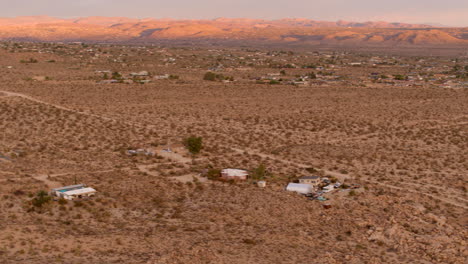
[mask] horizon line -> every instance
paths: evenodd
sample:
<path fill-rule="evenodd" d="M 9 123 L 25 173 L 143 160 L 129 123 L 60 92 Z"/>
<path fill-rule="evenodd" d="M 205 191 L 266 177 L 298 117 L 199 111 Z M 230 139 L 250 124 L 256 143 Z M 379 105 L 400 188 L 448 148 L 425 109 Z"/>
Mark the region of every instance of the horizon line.
<path fill-rule="evenodd" d="M 109 16 L 101 15 L 79 16 L 62 16 L 40 15 L 19 15 L 15 16 L 0 16 L 0 19 L 32 18 L 37 17 L 44 17 L 67 20 L 71 19 L 90 18 L 94 17 L 99 18 L 123 18 L 139 20 L 168 20 L 181 21 L 185 20 L 192 21 L 214 21 L 218 19 L 242 19 L 251 20 L 274 21 L 278 21 L 291 19 L 292 20 L 307 20 L 321 22 L 332 22 L 336 23 L 338 22 L 361 23 L 372 23 L 381 22 L 395 24 L 421 25 L 428 26 L 432 26 L 440 28 L 446 27 L 451 28 L 464 28 L 468 27 L 468 26 L 453 26 L 435 22 L 415 22 L 415 23 L 399 21 L 373 20 L 346 20 L 342 19 L 334 20 L 320 20 L 311 18 L 299 17 L 288 17 L 274 18 L 266 19 L 268 18 L 248 17 L 230 17 L 226 16 L 206 18 L 184 18 L 162 17 L 144 17 L 122 16 Z"/>

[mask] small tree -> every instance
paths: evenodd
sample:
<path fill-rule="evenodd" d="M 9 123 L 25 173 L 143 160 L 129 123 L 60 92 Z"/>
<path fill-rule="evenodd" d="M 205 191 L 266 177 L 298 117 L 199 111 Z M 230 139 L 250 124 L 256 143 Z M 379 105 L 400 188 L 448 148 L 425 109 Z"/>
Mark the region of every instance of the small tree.
<path fill-rule="evenodd" d="M 191 153 L 194 155 L 198 154 L 201 151 L 202 147 L 202 137 L 198 137 L 193 136 L 189 137 L 184 140 L 184 144 L 189 151 Z"/>
<path fill-rule="evenodd" d="M 255 180 L 261 180 L 265 178 L 266 174 L 267 174 L 265 165 L 264 164 L 260 164 L 257 168 L 254 169 L 251 175 L 251 178 Z"/>

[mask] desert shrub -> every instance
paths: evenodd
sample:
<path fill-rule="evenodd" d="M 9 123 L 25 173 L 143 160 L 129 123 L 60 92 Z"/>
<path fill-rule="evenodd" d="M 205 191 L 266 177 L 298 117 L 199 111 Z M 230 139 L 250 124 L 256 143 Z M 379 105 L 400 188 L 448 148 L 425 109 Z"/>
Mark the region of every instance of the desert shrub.
<path fill-rule="evenodd" d="M 117 80 L 122 79 L 122 75 L 118 72 L 116 71 L 112 73 L 112 79 L 116 79 Z"/>
<path fill-rule="evenodd" d="M 253 239 L 243 239 L 243 240 L 242 242 L 246 244 L 252 245 L 256 245 L 258 243 Z"/>
<path fill-rule="evenodd" d="M 38 63 L 38 60 L 33 58 L 28 59 L 30 60 L 20 60 L 20 63 Z"/>
<path fill-rule="evenodd" d="M 21 190 L 17 190 L 13 192 L 14 195 L 19 196 L 26 194 L 25 193 L 25 192 Z"/>
<path fill-rule="evenodd" d="M 317 79 L 317 77 L 315 73 L 313 72 L 311 72 L 306 75 L 311 79 Z"/>
<path fill-rule="evenodd" d="M 34 208 L 42 208 L 43 206 L 51 201 L 51 197 L 49 196 L 48 195 L 46 191 L 40 190 L 32 200 L 31 202 Z"/>
<path fill-rule="evenodd" d="M 230 76 L 232 77 L 225 76 L 221 74 L 216 74 L 212 72 L 208 72 L 204 74 L 203 80 L 212 81 L 218 81 L 227 80 L 234 81 L 234 77 Z"/>
<path fill-rule="evenodd" d="M 209 169 L 207 173 L 207 178 L 212 180 L 217 179 L 220 177 L 221 170 L 217 169 Z"/>
<path fill-rule="evenodd" d="M 216 79 L 216 74 L 212 72 L 209 72 L 205 73 L 203 80 L 211 81 L 215 81 Z"/>
<path fill-rule="evenodd" d="M 399 75 L 394 75 L 394 79 L 397 80 L 405 80 L 408 78 L 406 76 L 398 74 Z"/>

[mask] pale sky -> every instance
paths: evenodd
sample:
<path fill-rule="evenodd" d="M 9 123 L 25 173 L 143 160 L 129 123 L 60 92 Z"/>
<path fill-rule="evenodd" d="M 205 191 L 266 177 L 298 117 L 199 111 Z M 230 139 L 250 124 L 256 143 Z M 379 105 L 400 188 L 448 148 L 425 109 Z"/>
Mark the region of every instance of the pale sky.
<path fill-rule="evenodd" d="M 166 0 L 162 1 L 158 0 L 0 0 L 0 17 L 7 17 L 41 15 L 46 15 L 65 18 L 89 16 L 120 16 L 138 18 L 210 19 L 220 17 L 238 18 L 242 17 L 268 19 L 289 18 L 303 18 L 330 21 L 342 20 L 353 21 L 379 21 L 417 23 L 436 23 L 451 26 L 468 26 L 468 0 Z"/>

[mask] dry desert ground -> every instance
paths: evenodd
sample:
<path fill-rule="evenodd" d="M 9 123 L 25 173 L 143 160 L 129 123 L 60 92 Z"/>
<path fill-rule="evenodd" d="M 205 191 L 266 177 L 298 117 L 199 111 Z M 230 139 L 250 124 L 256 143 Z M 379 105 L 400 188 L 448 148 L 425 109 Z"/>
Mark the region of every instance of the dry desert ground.
<path fill-rule="evenodd" d="M 220 49 L 143 46 L 17 43 L 4 42 L 0 55 L 0 263 L 370 263 L 467 263 L 468 84 L 468 59 L 464 57 L 419 57 L 338 52 L 277 51 L 240 48 Z M 328 201 L 321 202 L 284 190 L 287 183 L 312 174 L 360 187 L 351 190 L 343 188 L 327 195 Z M 98 191 L 94 198 L 81 200 L 46 200 L 38 204 L 39 191 L 82 182 Z M 265 188 L 258 188 L 252 179 L 241 182 L 224 182 L 210 176 L 208 172 L 226 168 L 239 168 L 254 172 L 261 164 L 266 170 L 262 178 L 268 183 Z M 202 137 L 203 147 L 198 155 L 190 154 L 183 143 L 190 136 Z M 128 155 L 130 149 L 149 149 L 154 155 Z M 208 71 L 213 73 L 212 80 L 204 80 Z"/>

